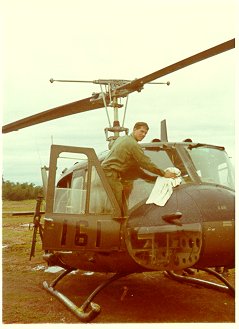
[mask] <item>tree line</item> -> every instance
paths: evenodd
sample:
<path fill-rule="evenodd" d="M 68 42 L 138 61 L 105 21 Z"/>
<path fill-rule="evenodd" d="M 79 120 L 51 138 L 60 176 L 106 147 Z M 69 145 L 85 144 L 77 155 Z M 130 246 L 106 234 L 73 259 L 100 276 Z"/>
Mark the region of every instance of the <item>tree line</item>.
<path fill-rule="evenodd" d="M 2 198 L 3 200 L 14 201 L 28 200 L 32 199 L 36 199 L 39 194 L 43 195 L 43 188 L 40 186 L 35 186 L 35 184 L 31 183 L 16 183 L 8 181 L 2 180 Z"/>

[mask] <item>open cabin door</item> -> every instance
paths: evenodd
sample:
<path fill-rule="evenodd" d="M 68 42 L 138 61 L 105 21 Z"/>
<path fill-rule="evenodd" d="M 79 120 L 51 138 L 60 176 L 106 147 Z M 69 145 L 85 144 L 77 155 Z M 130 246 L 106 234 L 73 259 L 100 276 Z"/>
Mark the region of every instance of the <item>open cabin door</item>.
<path fill-rule="evenodd" d="M 73 147 L 57 145 L 52 145 L 51 150 L 48 184 L 46 202 L 46 212 L 44 224 L 44 229 L 43 246 L 44 250 L 53 251 L 62 250 L 67 251 L 98 250 L 103 251 L 118 250 L 120 247 L 120 239 L 121 223 L 117 220 L 121 215 L 120 208 L 105 177 L 99 161 L 94 150 L 90 148 Z M 66 165 L 73 168 L 71 170 L 65 170 Z M 60 180 L 58 176 L 61 172 Z"/>

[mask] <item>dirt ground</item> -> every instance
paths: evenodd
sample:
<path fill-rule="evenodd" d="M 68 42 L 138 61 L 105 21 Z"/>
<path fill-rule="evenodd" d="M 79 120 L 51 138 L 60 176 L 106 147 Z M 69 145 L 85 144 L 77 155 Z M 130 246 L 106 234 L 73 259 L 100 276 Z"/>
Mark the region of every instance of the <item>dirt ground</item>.
<path fill-rule="evenodd" d="M 173 281 L 160 272 L 133 274 L 127 277 L 122 278 L 108 286 L 93 300 L 101 306 L 101 314 L 94 319 L 93 323 L 194 323 L 235 323 L 235 299 L 226 293 Z M 29 259 L 32 232 L 26 224 L 31 223 L 33 216 L 13 216 L 8 212 L 20 210 L 34 210 L 35 201 L 17 203 L 6 202 L 3 204 L 2 239 L 3 246 L 2 253 L 2 263 L 3 267 L 2 274 L 3 285 L 2 300 L 3 307 L 2 320 L 4 324 L 71 323 L 78 323 L 79 321 L 61 302 L 57 300 L 43 288 L 42 282 L 45 280 L 51 282 L 59 273 L 45 273 L 46 265 L 42 258 L 41 246 L 39 236 L 35 258 Z M 57 285 L 57 289 L 66 295 L 79 307 L 85 299 L 104 279 L 108 278 L 109 274 L 92 273 L 81 271 L 68 275 Z M 208 279 L 218 282 L 210 275 L 200 271 L 193 276 L 202 279 Z M 227 279 L 235 286 L 235 270 L 230 270 Z"/>

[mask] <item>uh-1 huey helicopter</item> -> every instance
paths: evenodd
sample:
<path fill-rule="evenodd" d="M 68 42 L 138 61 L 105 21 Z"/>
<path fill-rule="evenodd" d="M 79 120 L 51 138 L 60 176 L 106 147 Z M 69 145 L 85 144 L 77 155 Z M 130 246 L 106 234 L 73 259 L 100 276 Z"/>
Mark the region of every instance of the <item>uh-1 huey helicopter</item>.
<path fill-rule="evenodd" d="M 123 215 L 100 165 L 106 153 L 97 156 L 93 148 L 52 145 L 47 180 L 43 179 L 46 192 L 46 207 L 43 227 L 40 223 L 39 200 L 36 209 L 35 222 L 40 228 L 44 253 L 43 257 L 49 266 L 56 265 L 61 266 L 64 270 L 51 284 L 43 283 L 45 289 L 60 300 L 83 322 L 91 322 L 100 312 L 100 306 L 93 302 L 94 297 L 107 285 L 120 278 L 131 274 L 152 271 L 162 271 L 169 277 L 176 280 L 201 285 L 234 294 L 234 288 L 224 277 L 212 269 L 218 267 L 235 268 L 235 208 L 234 172 L 224 147 L 198 143 L 188 139 L 182 142 L 169 142 L 167 137 L 166 120 L 161 123 L 161 140 L 141 144 L 144 151 L 160 168 L 175 167 L 180 168 L 182 181 L 174 190 L 172 195 L 163 207 L 145 203 L 154 187 L 153 182 L 139 177 L 139 168 L 135 168 L 134 174 L 129 177 L 133 182 L 133 187 L 128 199 L 128 213 Z M 175 71 L 236 47 L 234 38 L 141 78 L 132 81 L 124 80 L 97 80 L 92 82 L 100 84 L 102 90 L 88 98 L 45 111 L 3 126 L 3 134 L 65 116 L 109 106 L 114 108 L 114 125 L 105 129 L 106 139 L 111 142 L 122 133 L 128 134 L 128 130 L 119 124 L 118 109 L 123 106 L 117 101 L 135 91 L 141 91 L 144 85 Z M 77 269 L 96 272 L 112 273 L 111 277 L 102 282 L 79 307 L 55 288 L 57 283 L 69 273 Z M 175 273 L 188 268 L 204 270 L 216 276 L 223 283 L 219 284 Z M 70 159 L 71 163 L 78 161 L 69 169 L 62 170 L 64 162 Z M 42 176 L 46 178 L 44 167 Z M 50 81 L 66 81 L 50 79 Z"/>

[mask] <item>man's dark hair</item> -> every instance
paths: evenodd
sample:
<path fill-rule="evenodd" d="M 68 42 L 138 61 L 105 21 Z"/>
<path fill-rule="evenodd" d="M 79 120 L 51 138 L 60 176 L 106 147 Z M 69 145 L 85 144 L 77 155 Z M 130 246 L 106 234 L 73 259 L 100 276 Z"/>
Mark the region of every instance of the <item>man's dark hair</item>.
<path fill-rule="evenodd" d="M 148 130 L 149 130 L 149 127 L 147 123 L 145 122 L 137 122 L 136 124 L 135 122 L 134 129 L 138 129 L 143 126 Z"/>

